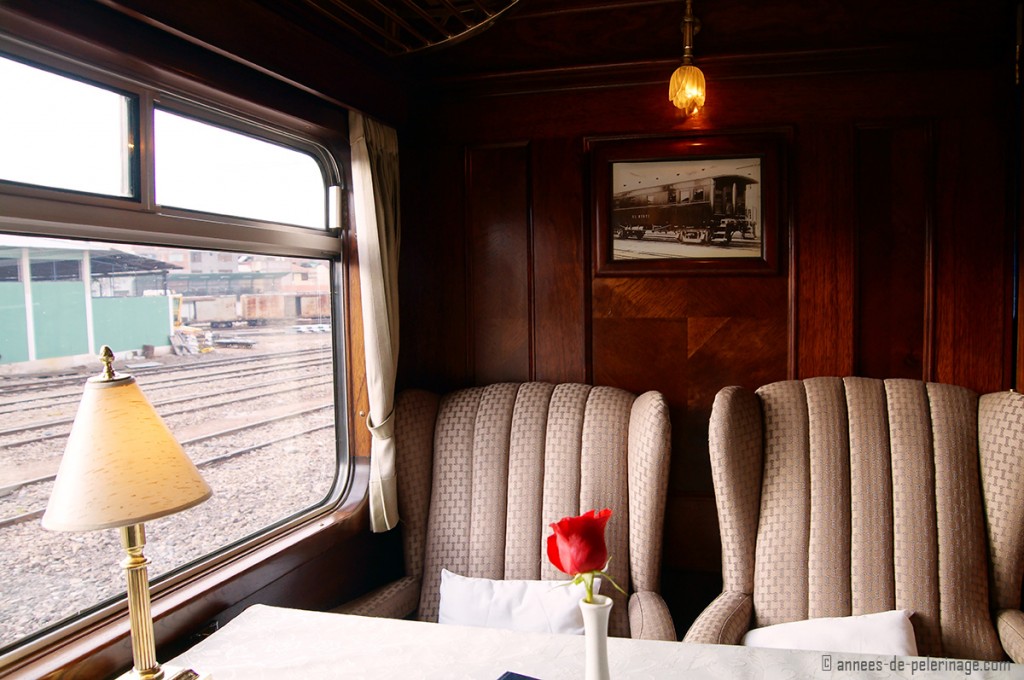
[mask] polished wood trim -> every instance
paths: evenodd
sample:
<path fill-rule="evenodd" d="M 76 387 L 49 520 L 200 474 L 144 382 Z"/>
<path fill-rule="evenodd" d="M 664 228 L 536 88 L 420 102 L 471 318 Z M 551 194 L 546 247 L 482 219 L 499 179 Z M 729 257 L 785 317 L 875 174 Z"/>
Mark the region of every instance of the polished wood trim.
<path fill-rule="evenodd" d="M 371 446 L 371 434 L 365 421 L 369 411 L 369 400 L 366 376 L 366 363 L 362 308 L 361 286 L 358 251 L 358 233 L 353 214 L 351 153 L 346 153 L 342 165 L 345 180 L 343 221 L 345 228 L 341 234 L 343 273 L 341 277 L 343 289 L 338 291 L 344 304 L 345 334 L 345 373 L 347 389 L 346 413 L 349 451 L 352 456 L 369 458 Z"/>

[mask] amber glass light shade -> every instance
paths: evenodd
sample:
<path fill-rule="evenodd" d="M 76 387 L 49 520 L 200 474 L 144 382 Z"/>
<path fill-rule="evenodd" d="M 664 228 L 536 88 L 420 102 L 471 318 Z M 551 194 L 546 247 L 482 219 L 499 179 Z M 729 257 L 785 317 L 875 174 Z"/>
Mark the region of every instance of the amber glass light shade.
<path fill-rule="evenodd" d="M 692 116 L 698 113 L 705 103 L 706 89 L 705 78 L 700 69 L 693 65 L 685 64 L 676 69 L 671 78 L 669 89 L 669 100 L 687 116 Z"/>

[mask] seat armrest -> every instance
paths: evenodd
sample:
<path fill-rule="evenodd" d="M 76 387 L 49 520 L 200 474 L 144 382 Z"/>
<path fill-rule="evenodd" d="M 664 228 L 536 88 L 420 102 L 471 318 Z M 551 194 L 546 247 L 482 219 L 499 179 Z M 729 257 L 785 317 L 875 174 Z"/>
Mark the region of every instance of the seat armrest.
<path fill-rule="evenodd" d="M 420 596 L 421 580 L 416 577 L 407 576 L 341 605 L 331 610 L 336 613 L 387 618 L 406 618 L 417 611 Z"/>
<path fill-rule="evenodd" d="M 635 639 L 647 639 L 673 641 L 678 640 L 670 612 L 663 598 L 658 594 L 652 591 L 641 591 L 631 594 L 628 603 L 628 614 L 631 637 Z"/>
<path fill-rule="evenodd" d="M 727 591 L 720 594 L 700 615 L 685 635 L 683 642 L 710 644 L 739 644 L 743 636 L 749 629 L 753 609 L 751 595 L 741 592 Z"/>
<path fill-rule="evenodd" d="M 1024 614 L 1021 610 L 1011 609 L 1003 609 L 996 612 L 996 625 L 1000 641 L 1005 651 L 1014 663 L 1024 663 Z"/>

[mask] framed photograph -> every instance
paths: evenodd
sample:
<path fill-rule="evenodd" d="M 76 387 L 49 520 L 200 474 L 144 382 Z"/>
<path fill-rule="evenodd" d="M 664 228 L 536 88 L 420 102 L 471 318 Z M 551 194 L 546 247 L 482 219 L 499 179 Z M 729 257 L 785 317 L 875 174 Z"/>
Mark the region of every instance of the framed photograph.
<path fill-rule="evenodd" d="M 773 273 L 778 271 L 783 193 L 780 176 L 782 136 L 764 133 L 659 138 L 588 139 L 592 177 L 592 215 L 595 238 L 595 276 L 606 276 L 693 273 Z"/>

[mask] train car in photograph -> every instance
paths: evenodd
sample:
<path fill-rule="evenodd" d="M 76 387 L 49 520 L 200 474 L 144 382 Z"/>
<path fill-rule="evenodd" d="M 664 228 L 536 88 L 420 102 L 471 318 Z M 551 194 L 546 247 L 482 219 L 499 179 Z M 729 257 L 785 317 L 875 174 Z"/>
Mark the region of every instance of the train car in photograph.
<path fill-rule="evenodd" d="M 649 234 L 660 237 L 672 237 L 683 243 L 728 245 L 736 235 L 749 239 L 756 238 L 757 223 L 752 211 L 747 207 L 746 189 L 757 181 L 741 175 L 720 175 L 619 192 L 613 196 L 611 222 L 613 239 L 642 239 Z"/>

